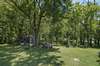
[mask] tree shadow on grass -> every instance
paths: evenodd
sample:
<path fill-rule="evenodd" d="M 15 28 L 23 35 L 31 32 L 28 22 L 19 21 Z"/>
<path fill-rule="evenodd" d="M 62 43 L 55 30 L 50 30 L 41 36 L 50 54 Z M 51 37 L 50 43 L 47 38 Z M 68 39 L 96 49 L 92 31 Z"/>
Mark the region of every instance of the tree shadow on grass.
<path fill-rule="evenodd" d="M 96 61 L 100 66 L 100 60 L 96 60 Z"/>
<path fill-rule="evenodd" d="M 3 44 L 1 45 L 0 46 L 0 65 L 5 66 L 11 66 L 11 62 L 10 61 L 15 58 L 16 58 L 16 53 L 17 51 L 20 52 L 23 50 L 19 51 L 20 50 L 20 46 L 15 46 L 17 47 L 6 45 L 8 44 Z"/>
<path fill-rule="evenodd" d="M 5 66 L 62 66 L 63 62 L 64 63 L 61 59 L 60 61 L 61 56 L 56 55 L 56 53 L 60 53 L 59 50 L 59 48 L 48 49 L 38 48 L 32 48 L 26 49 L 19 46 L 13 47 L 15 46 L 10 46 L 6 45 L 4 46 L 0 46 L 0 65 Z"/>

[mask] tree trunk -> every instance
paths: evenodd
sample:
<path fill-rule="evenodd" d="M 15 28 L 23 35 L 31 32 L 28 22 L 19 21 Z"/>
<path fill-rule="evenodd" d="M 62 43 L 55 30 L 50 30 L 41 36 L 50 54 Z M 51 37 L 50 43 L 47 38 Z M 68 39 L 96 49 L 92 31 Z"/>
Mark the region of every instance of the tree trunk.
<path fill-rule="evenodd" d="M 33 40 L 34 38 L 33 46 L 34 46 L 38 47 L 39 45 L 40 38 L 39 40 L 39 38 L 40 28 L 42 16 L 42 12 L 40 12 L 39 16 L 38 14 L 38 19 L 36 14 L 35 12 L 33 18 L 34 16 L 34 20 L 32 20 L 33 22 Z M 37 19 L 39 20 L 36 20 Z"/>

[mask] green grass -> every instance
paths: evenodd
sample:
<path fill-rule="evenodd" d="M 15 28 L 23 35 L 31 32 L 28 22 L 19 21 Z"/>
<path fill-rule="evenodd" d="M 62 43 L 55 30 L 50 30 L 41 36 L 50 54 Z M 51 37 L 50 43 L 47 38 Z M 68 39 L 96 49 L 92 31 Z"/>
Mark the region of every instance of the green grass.
<path fill-rule="evenodd" d="M 53 49 L 44 49 L 40 48 L 26 49 L 24 47 L 18 46 L 10 46 L 6 44 L 2 44 L 4 45 L 0 45 L 0 66 L 100 66 L 98 63 L 99 62 L 95 62 L 98 60 L 97 53 L 100 49 L 95 49 L 89 48 L 85 49 L 79 48 L 68 48 L 61 46 L 56 47 Z M 74 58 L 78 58 L 80 60 L 79 62 L 75 61 L 74 62 Z"/>

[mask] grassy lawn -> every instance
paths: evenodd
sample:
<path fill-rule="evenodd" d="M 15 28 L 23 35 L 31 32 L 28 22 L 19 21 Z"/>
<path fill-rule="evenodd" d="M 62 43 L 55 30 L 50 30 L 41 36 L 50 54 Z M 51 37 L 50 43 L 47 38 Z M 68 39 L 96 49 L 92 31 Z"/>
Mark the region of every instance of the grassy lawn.
<path fill-rule="evenodd" d="M 100 66 L 96 61 L 98 60 L 97 53 L 100 49 L 93 49 L 89 48 L 85 49 L 79 48 L 68 48 L 60 46 L 56 47 L 53 49 L 45 49 L 39 48 L 27 49 L 23 48 L 20 46 L 10 46 L 6 44 L 2 45 L 0 45 L 0 66 Z M 75 58 L 79 60 L 78 61 L 76 60 L 75 62 Z"/>

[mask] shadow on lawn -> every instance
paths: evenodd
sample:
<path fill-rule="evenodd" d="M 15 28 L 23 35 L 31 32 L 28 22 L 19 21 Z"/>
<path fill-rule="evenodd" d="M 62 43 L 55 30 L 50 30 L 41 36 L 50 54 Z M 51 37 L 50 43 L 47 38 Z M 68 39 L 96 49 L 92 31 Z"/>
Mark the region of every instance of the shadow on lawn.
<path fill-rule="evenodd" d="M 96 60 L 96 61 L 100 66 L 100 60 Z"/>
<path fill-rule="evenodd" d="M 19 46 L 13 46 L 3 45 L 5 46 L 0 46 L 0 65 L 5 66 L 62 66 L 63 63 L 65 63 L 58 58 L 62 58 L 61 57 L 56 55 L 56 53 L 59 53 L 59 48 L 47 49 L 39 48 L 35 48 L 25 49 Z"/>

